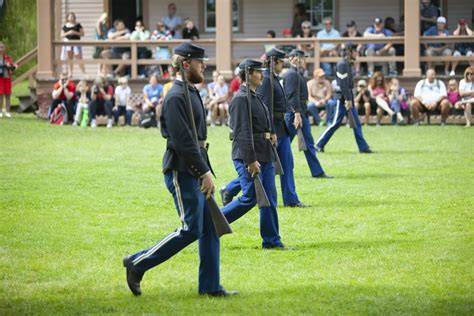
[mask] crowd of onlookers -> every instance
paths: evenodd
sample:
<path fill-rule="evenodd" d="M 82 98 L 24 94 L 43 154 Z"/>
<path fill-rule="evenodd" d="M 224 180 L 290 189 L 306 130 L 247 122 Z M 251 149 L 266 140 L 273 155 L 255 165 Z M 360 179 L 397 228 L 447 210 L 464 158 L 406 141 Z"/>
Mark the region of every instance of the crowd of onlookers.
<path fill-rule="evenodd" d="M 133 40 L 165 42 L 172 39 L 199 39 L 199 32 L 190 18 L 182 19 L 177 13 L 177 6 L 171 2 L 168 6 L 168 14 L 157 23 L 154 30 L 148 29 L 141 17 L 137 18 L 133 30 L 128 29 L 122 20 L 116 19 L 110 28 L 107 13 L 102 14 L 96 24 L 95 35 L 96 40 L 110 40 L 114 41 Z M 327 17 L 322 20 L 321 30 L 314 32 L 314 27 L 303 3 L 296 4 L 292 27 L 283 29 L 281 34 L 283 37 L 333 39 L 344 37 L 385 38 L 405 35 L 404 16 L 401 16 L 398 25 L 393 17 L 381 18 L 377 17 L 373 19 L 373 24 L 363 31 L 359 31 L 355 21 L 349 21 L 344 32 L 335 29 L 331 18 Z M 473 33 L 466 20 L 459 20 L 456 29 L 451 32 L 447 29 L 447 21 L 445 17 L 441 16 L 439 8 L 429 0 L 422 0 L 420 5 L 421 29 L 421 34 L 427 36 L 472 36 Z M 340 44 L 325 42 L 320 44 L 320 57 L 333 57 L 340 56 L 341 49 L 348 47 L 352 48 L 354 56 L 390 56 L 403 55 L 404 49 L 402 44 L 385 43 L 381 42 L 364 44 L 351 42 Z M 438 42 L 425 44 L 421 48 L 422 54 L 428 56 L 473 56 L 473 43 L 461 43 L 451 44 Z M 93 56 L 99 59 L 130 59 L 131 55 L 130 47 L 111 46 L 113 47 L 96 47 Z M 80 39 L 84 34 L 81 24 L 77 22 L 74 13 L 69 13 L 62 29 L 61 37 L 64 41 Z M 147 59 L 166 60 L 170 58 L 171 53 L 167 44 L 151 48 L 139 46 L 137 54 L 138 59 Z M 99 68 L 99 73 L 105 77 L 118 77 L 130 74 L 130 66 L 124 64 L 118 65 L 102 64 Z M 73 58 L 82 58 L 82 51 L 80 46 L 64 46 L 61 55 L 62 59 L 68 61 L 67 72 L 70 77 L 73 71 Z M 166 66 L 156 67 L 141 65 L 138 68 L 138 77 L 143 78 L 158 72 L 162 78 L 169 78 L 169 71 Z M 361 67 L 361 63 L 356 60 L 354 72 L 356 76 L 366 74 L 369 78 L 374 74 L 376 63 L 368 62 Z M 298 45 L 281 45 L 281 49 L 288 52 L 297 47 L 305 52 L 309 56 L 314 56 L 314 44 L 310 42 Z M 398 75 L 397 65 L 395 61 L 380 62 L 384 75 L 394 76 Z M 444 75 L 455 76 L 459 61 L 445 61 L 444 66 Z M 322 63 L 321 66 L 327 75 L 332 76 L 334 72 L 334 63 Z M 266 37 L 275 38 L 277 33 L 273 30 L 269 30 Z M 266 52 L 276 45 L 267 44 L 264 48 Z M 433 68 L 433 62 L 427 61 L 426 69 Z M 84 75 L 85 73 L 84 64 L 79 64 Z"/>
<path fill-rule="evenodd" d="M 168 15 L 164 16 L 156 25 L 155 30 L 148 30 L 141 16 L 137 18 L 133 30 L 128 29 L 123 20 L 119 19 L 114 20 L 112 25 L 109 29 L 109 19 L 107 13 L 103 13 L 96 22 L 95 35 L 96 40 L 122 41 L 127 40 L 152 41 L 163 42 L 175 39 L 187 39 L 196 40 L 200 38 L 199 32 L 192 19 L 188 18 L 183 19 L 176 13 L 177 9 L 174 3 L 168 4 Z M 93 53 L 93 57 L 97 59 L 121 59 L 126 60 L 131 58 L 131 52 L 129 47 L 123 47 L 115 46 L 109 47 L 97 46 Z M 64 41 L 75 40 L 79 40 L 84 34 L 83 26 L 76 21 L 76 17 L 74 13 L 69 13 L 66 18 L 66 22 L 62 28 L 61 37 Z M 163 45 L 151 49 L 147 47 L 138 47 L 137 54 L 138 59 L 149 59 L 153 57 L 157 60 L 166 60 L 170 58 L 171 54 L 167 45 Z M 104 77 L 113 78 L 130 75 L 130 67 L 124 64 L 112 65 L 103 63 L 99 67 L 99 74 Z M 61 59 L 67 61 L 67 75 L 72 78 L 73 72 L 73 58 L 82 59 L 82 50 L 80 46 L 68 45 L 62 48 Z M 144 65 L 139 65 L 138 70 L 139 78 L 146 78 L 153 74 L 159 73 L 164 79 L 169 78 L 170 74 L 168 67 L 148 67 Z M 79 64 L 81 68 L 82 75 L 85 76 L 85 69 L 83 64 Z"/>
<path fill-rule="evenodd" d="M 128 85 L 130 66 L 125 64 L 113 65 L 106 63 L 100 64 L 97 77 L 92 84 L 82 80 L 76 85 L 71 79 L 73 72 L 73 58 L 82 59 L 81 45 L 63 45 L 61 58 L 68 61 L 59 81 L 54 85 L 52 95 L 53 100 L 48 114 L 52 122 L 67 122 L 77 125 L 97 127 L 96 115 L 104 114 L 107 118 L 107 127 L 111 127 L 118 122 L 120 116 L 124 116 L 124 123 L 130 125 L 135 113 L 140 113 L 139 124 L 146 127 L 158 125 L 161 106 L 164 96 L 173 83 L 174 75 L 169 65 L 152 66 L 138 65 L 139 78 L 148 78 L 149 82 L 143 89 L 143 93 L 136 98 Z M 370 116 L 377 115 L 376 124 L 379 125 L 384 115 L 389 115 L 393 124 L 403 124 L 408 120 L 417 123 L 424 117 L 419 112 L 440 112 L 443 124 L 452 108 L 465 111 L 466 124 L 470 125 L 471 107 L 473 96 L 473 62 L 464 72 L 463 78 L 459 83 L 452 77 L 447 83 L 448 89 L 444 82 L 436 77 L 432 62 L 426 62 L 426 79 L 420 80 L 411 96 L 404 87 L 400 86 L 396 61 L 378 63 L 382 66 L 379 72 L 374 62 L 367 62 L 367 79 L 358 79 L 354 93 L 354 102 L 363 118 L 364 124 L 369 124 Z M 96 40 L 149 40 L 161 42 L 173 39 L 199 39 L 199 32 L 190 18 L 182 19 L 177 13 L 176 5 L 172 2 L 168 6 L 168 14 L 157 23 L 155 30 L 148 30 L 142 18 L 137 18 L 132 31 L 127 28 L 123 20 L 116 19 L 110 29 L 107 13 L 102 14 L 96 24 L 95 33 Z M 362 32 L 358 30 L 355 21 L 349 21 L 343 34 L 334 28 L 332 18 L 322 19 L 322 29 L 315 34 L 304 5 L 298 2 L 295 6 L 295 13 L 292 27 L 282 30 L 282 37 L 309 38 L 314 37 L 324 39 L 348 37 L 382 38 L 405 34 L 403 15 L 397 27 L 394 18 L 375 18 L 372 25 Z M 327 78 L 334 76 L 334 63 L 323 63 L 318 67 L 310 66 L 304 69 L 306 77 L 312 77 L 307 83 L 309 97 L 308 112 L 314 124 L 326 124 L 332 120 L 336 102 L 333 93 L 335 81 L 331 82 Z M 239 89 L 240 79 L 237 74 L 228 85 L 224 76 L 214 70 L 211 83 L 197 85 L 208 113 L 208 123 L 212 126 L 228 124 L 228 105 L 234 93 Z M 387 43 L 350 43 L 336 44 L 324 42 L 320 46 L 320 56 L 325 57 L 339 57 L 343 48 L 351 48 L 352 56 L 393 56 L 403 54 L 403 45 Z M 446 27 L 446 18 L 440 15 L 439 9 L 429 0 L 422 0 L 420 8 L 421 23 L 421 33 L 426 36 L 451 36 Z M 433 43 L 425 44 L 422 50 L 426 56 L 473 56 L 473 42 L 451 44 Z M 84 36 L 84 31 L 74 13 L 69 13 L 61 32 L 61 37 L 64 41 L 77 40 Z M 131 59 L 130 47 L 95 47 L 93 57 L 100 59 Z M 138 46 L 137 55 L 139 59 L 154 58 L 158 60 L 170 60 L 171 53 L 167 44 L 151 48 Z M 314 43 L 305 42 L 298 45 L 291 44 L 277 45 L 279 49 L 288 52 L 295 48 L 303 50 L 307 56 L 314 56 Z M 466 21 L 460 20 L 452 35 L 472 36 L 472 31 Z M 458 61 L 444 62 L 444 74 L 453 77 L 457 69 Z M 366 72 L 355 57 L 353 72 L 356 77 Z M 269 38 L 277 37 L 275 31 L 271 30 L 266 33 Z M 268 44 L 264 46 L 264 53 L 277 46 Z M 85 75 L 84 64 L 79 63 L 81 71 Z M 163 86 L 159 81 L 169 81 Z"/>
<path fill-rule="evenodd" d="M 474 102 L 474 67 L 467 67 L 459 84 L 453 77 L 446 84 L 436 77 L 435 69 L 428 69 L 425 78 L 417 83 L 413 94 L 410 96 L 397 78 L 387 79 L 382 72 L 376 71 L 368 82 L 363 79 L 358 80 L 353 92 L 355 105 L 363 119 L 363 123 L 369 125 L 371 115 L 376 115 L 376 124 L 380 125 L 384 116 L 389 115 L 392 124 L 404 124 L 409 120 L 418 125 L 423 118 L 420 113 L 436 113 L 441 115 L 441 124 L 445 124 L 451 109 L 464 112 L 466 126 L 470 126 L 472 106 Z M 54 84 L 52 95 L 53 98 L 49 112 L 51 122 L 58 124 L 68 122 L 74 125 L 97 127 L 96 115 L 106 115 L 108 128 L 118 124 L 120 115 L 124 117 L 123 124 L 131 125 L 134 113 L 139 114 L 138 125 L 145 127 L 158 126 L 163 99 L 173 84 L 174 75 L 171 73 L 171 80 L 164 85 L 160 83 L 157 75 L 152 75 L 135 102 L 132 102 L 132 92 L 126 77 L 119 77 L 116 88 L 108 78 L 99 75 L 91 85 L 82 79 L 77 85 L 63 73 L 59 81 Z M 212 75 L 212 81 L 207 84 L 203 83 L 196 85 L 208 114 L 207 122 L 211 126 L 227 125 L 229 114 L 228 108 L 230 100 L 240 87 L 240 77 L 236 74 L 230 83 L 217 70 Z M 337 80 L 330 82 L 322 68 L 316 68 L 313 73 L 313 77 L 307 82 L 308 96 L 308 114 L 315 125 L 329 124 L 333 119 L 337 101 L 334 92 Z M 63 122 L 56 121 L 62 115 Z M 280 75 L 285 76 L 285 71 Z"/>

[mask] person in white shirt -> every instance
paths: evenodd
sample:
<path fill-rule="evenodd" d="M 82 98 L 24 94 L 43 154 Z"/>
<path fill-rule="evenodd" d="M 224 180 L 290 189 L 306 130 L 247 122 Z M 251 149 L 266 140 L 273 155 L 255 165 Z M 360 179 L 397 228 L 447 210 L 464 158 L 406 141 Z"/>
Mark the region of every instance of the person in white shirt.
<path fill-rule="evenodd" d="M 471 127 L 472 107 L 474 103 L 474 67 L 467 67 L 464 73 L 464 78 L 460 81 L 459 86 L 459 92 L 462 99 L 456 104 L 456 108 L 460 109 L 464 109 L 465 119 L 466 117 L 466 123 L 465 127 Z"/>
<path fill-rule="evenodd" d="M 134 112 L 130 102 L 131 90 L 128 85 L 128 81 L 126 77 L 121 77 L 118 81 L 119 85 L 115 89 L 115 105 L 113 109 L 114 122 L 117 126 L 119 117 L 122 115 L 125 117 L 125 125 L 131 125 L 131 120 Z"/>
<path fill-rule="evenodd" d="M 182 26 L 183 22 L 181 17 L 176 15 L 176 11 L 177 9 L 175 4 L 171 2 L 168 6 L 168 15 L 163 17 L 162 21 L 171 32 L 173 36 L 174 39 L 181 39 L 183 38 L 182 33 Z"/>
<path fill-rule="evenodd" d="M 415 124 L 419 125 L 419 113 L 429 111 L 441 111 L 441 125 L 445 125 L 449 112 L 451 106 L 447 98 L 447 92 L 445 84 L 440 80 L 436 79 L 436 73 L 434 69 L 428 69 L 426 73 L 426 79 L 423 79 L 418 82 L 415 88 L 414 97 L 410 103 L 411 113 L 415 121 Z"/>

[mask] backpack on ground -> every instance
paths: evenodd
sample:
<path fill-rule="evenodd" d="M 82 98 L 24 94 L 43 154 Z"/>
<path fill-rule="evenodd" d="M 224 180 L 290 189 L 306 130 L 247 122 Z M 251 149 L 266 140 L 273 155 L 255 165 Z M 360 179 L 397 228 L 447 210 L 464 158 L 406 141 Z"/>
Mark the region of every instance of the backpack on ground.
<path fill-rule="evenodd" d="M 57 106 L 51 114 L 50 117 L 50 122 L 51 124 L 60 125 L 67 124 L 68 120 L 68 114 L 67 109 L 64 104 L 63 105 L 62 103 Z"/>
<path fill-rule="evenodd" d="M 154 111 L 146 111 L 148 112 L 143 112 L 140 117 L 139 127 L 145 128 L 156 127 L 157 127 L 157 124 L 156 115 Z"/>

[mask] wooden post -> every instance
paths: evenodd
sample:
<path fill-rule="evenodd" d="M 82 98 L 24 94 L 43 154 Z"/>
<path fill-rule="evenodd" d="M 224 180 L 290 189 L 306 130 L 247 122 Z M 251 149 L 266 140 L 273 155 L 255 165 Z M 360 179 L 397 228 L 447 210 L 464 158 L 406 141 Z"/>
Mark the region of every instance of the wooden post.
<path fill-rule="evenodd" d="M 53 49 L 52 45 L 53 35 L 52 24 L 54 21 L 52 13 L 53 9 L 52 0 L 37 0 L 37 25 L 38 59 L 38 66 L 37 79 L 48 79 L 53 77 Z"/>
<path fill-rule="evenodd" d="M 231 78 L 233 73 L 232 68 L 232 20 L 232 0 L 220 0 L 216 2 L 216 69 L 227 78 Z"/>
<path fill-rule="evenodd" d="M 419 1 L 409 0 L 404 0 L 405 29 L 404 40 L 404 63 L 403 76 L 417 77 L 421 75 L 420 62 L 420 14 Z"/>
<path fill-rule="evenodd" d="M 138 70 L 137 63 L 138 58 L 137 51 L 137 44 L 134 42 L 132 42 L 131 45 L 131 75 L 132 79 L 136 79 L 137 77 Z"/>
<path fill-rule="evenodd" d="M 320 45 L 321 47 L 319 40 L 315 39 L 314 42 L 314 69 L 316 69 L 320 67 Z M 309 75 L 312 76 L 312 75 L 313 74 Z"/>

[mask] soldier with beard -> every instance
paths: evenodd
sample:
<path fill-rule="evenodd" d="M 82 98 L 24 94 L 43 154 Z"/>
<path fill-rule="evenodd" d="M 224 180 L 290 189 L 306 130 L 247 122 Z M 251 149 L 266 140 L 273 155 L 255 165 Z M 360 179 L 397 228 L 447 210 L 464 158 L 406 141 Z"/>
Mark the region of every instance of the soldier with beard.
<path fill-rule="evenodd" d="M 141 295 L 140 281 L 146 271 L 164 262 L 190 244 L 198 239 L 200 260 L 199 271 L 199 294 L 203 295 L 224 297 L 237 294 L 237 292 L 226 291 L 221 285 L 219 276 L 220 262 L 220 243 L 214 227 L 206 200 L 214 193 L 215 189 L 205 143 L 207 137 L 206 114 L 198 90 L 193 86 L 203 81 L 203 75 L 206 60 L 203 48 L 189 43 L 184 43 L 176 47 L 172 58 L 174 70 L 178 71 L 182 66 L 188 80 L 191 106 L 199 142 L 199 148 L 196 144 L 187 110 L 188 105 L 186 101 L 183 78 L 177 74 L 175 83 L 165 97 L 161 119 L 161 133 L 167 140 L 167 147 L 163 159 L 163 168 L 166 186 L 173 197 L 176 208 L 181 221 L 181 226 L 173 232 L 151 247 L 124 258 L 123 262 L 125 267 L 128 286 L 134 295 Z"/>

